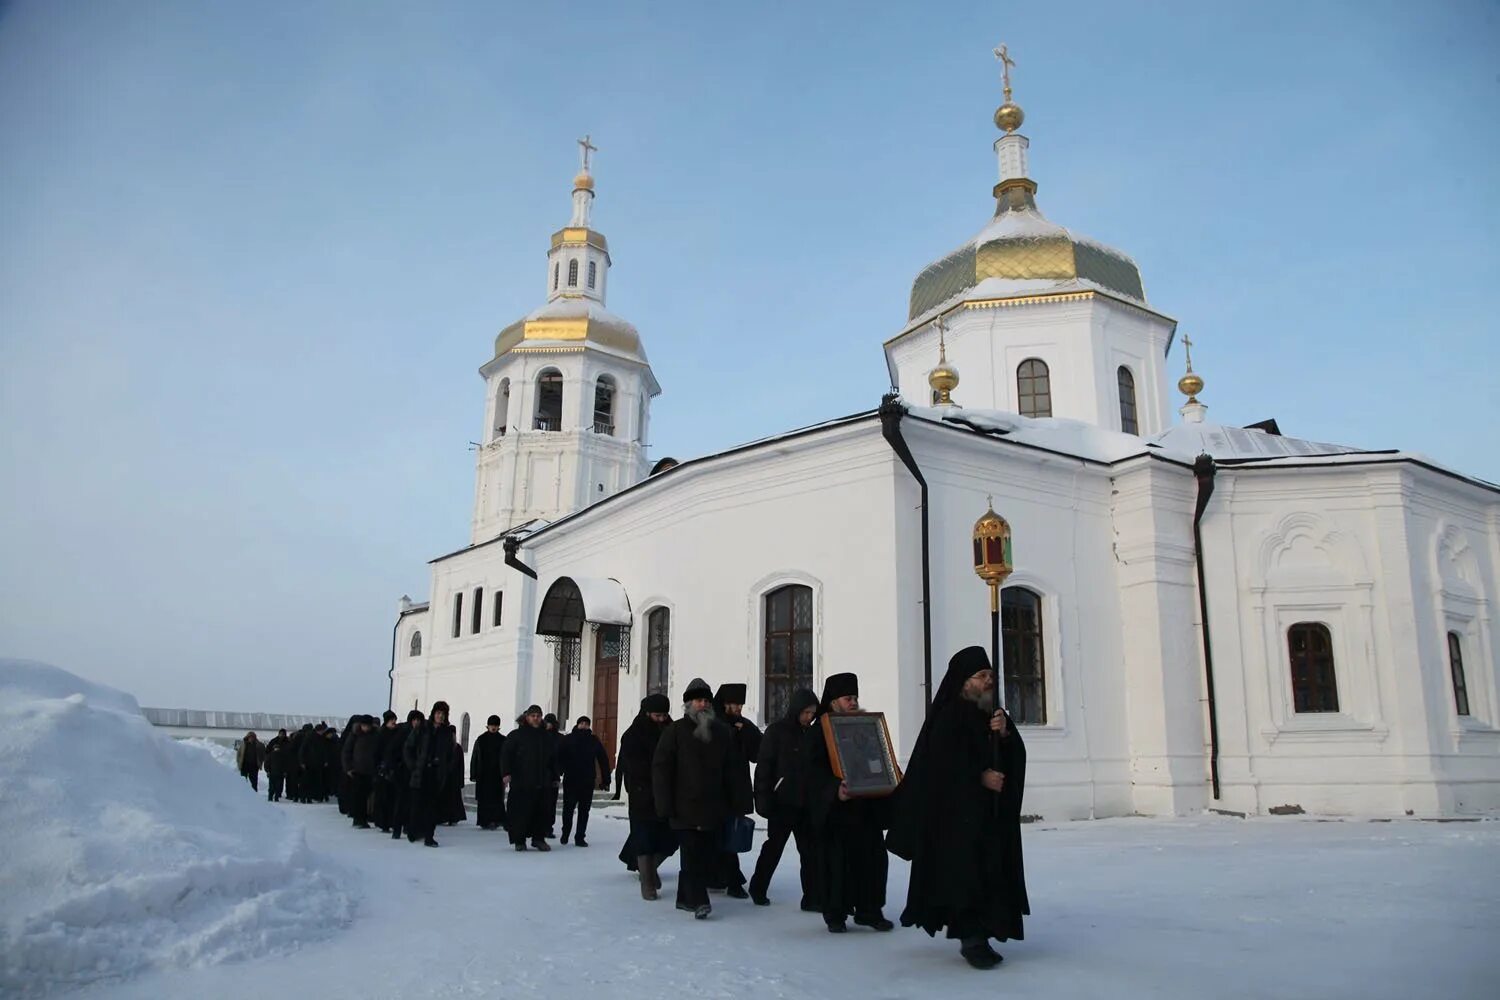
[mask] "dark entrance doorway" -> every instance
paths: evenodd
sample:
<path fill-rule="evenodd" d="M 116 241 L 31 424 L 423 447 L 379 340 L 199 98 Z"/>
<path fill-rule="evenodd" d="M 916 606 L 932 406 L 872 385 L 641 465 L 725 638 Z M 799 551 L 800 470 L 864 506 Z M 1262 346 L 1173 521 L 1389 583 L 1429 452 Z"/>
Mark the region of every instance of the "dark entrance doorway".
<path fill-rule="evenodd" d="M 623 639 L 628 633 L 618 625 L 597 626 L 596 637 L 592 719 L 594 731 L 605 747 L 611 766 L 615 766 L 616 753 L 619 735 L 619 677 L 621 668 Z"/>

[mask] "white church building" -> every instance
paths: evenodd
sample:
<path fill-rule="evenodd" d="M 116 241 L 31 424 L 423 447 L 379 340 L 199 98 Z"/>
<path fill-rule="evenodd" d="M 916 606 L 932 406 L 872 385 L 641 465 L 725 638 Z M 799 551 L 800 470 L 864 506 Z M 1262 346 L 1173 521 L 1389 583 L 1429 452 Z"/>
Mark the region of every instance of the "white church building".
<path fill-rule="evenodd" d="M 645 445 L 657 383 L 636 327 L 606 309 L 611 247 L 592 222 L 594 186 L 586 140 L 568 224 L 550 237 L 543 305 L 501 331 L 484 366 L 485 431 L 478 454 L 470 545 L 432 560 L 429 600 L 402 600 L 392 642 L 391 703 L 399 712 L 448 700 L 466 743 L 492 712 L 509 721 L 534 702 L 566 720 L 589 714 L 611 753 L 644 694 L 665 691 L 676 701 L 689 678 L 748 683 L 747 715 L 764 724 L 780 716 L 794 686 L 819 688 L 830 673 L 857 671 L 864 706 L 885 712 L 901 755 L 911 752 L 931 690 L 957 648 L 990 642 L 990 600 L 971 563 L 971 529 L 990 504 L 1012 525 L 1015 569 L 1001 595 L 1006 702 L 1029 746 L 1026 812 L 1051 819 L 1225 811 L 1448 816 L 1500 811 L 1500 657 L 1492 627 L 1500 568 L 1500 488 L 1404 452 L 1363 450 L 1284 437 L 1272 420 L 1248 428 L 1211 423 L 1189 355 L 1173 401 L 1168 366 L 1178 324 L 1148 300 L 1134 260 L 1048 220 L 1037 207 L 1021 118 L 1007 84 L 998 125 L 996 211 L 976 234 L 915 277 L 906 323 L 883 343 L 894 391 L 872 409 L 695 459 L 648 466 Z"/>

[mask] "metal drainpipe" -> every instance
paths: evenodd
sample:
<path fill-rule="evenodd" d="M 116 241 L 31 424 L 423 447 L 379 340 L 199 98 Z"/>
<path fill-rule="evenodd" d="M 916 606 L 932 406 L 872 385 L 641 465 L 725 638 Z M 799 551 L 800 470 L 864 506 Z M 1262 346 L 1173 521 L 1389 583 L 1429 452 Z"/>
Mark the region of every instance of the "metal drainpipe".
<path fill-rule="evenodd" d="M 1206 453 L 1199 456 L 1192 467 L 1198 489 L 1193 525 L 1198 594 L 1202 627 L 1202 640 L 1208 704 L 1210 736 L 1210 770 L 1213 799 L 1221 799 L 1218 761 L 1219 745 L 1215 690 L 1207 592 L 1204 564 L 1201 522 L 1214 489 L 1216 472 L 1216 465 L 1213 458 Z"/>
<path fill-rule="evenodd" d="M 506 537 L 503 543 L 505 564 L 519 571 L 534 580 L 538 579 L 537 573 L 530 567 L 521 562 L 517 555 L 521 542 L 517 537 Z"/>
<path fill-rule="evenodd" d="M 900 425 L 906 411 L 895 392 L 884 395 L 879 412 L 883 436 L 919 485 L 921 497 L 921 541 L 924 671 L 924 715 L 930 710 L 932 694 L 932 633 L 931 624 L 929 519 L 928 486 L 903 436 Z"/>
<path fill-rule="evenodd" d="M 394 674 L 394 669 L 396 660 L 397 636 L 403 615 L 399 615 L 393 628 L 392 637 L 391 664 L 388 673 L 388 710 L 393 710 Z"/>

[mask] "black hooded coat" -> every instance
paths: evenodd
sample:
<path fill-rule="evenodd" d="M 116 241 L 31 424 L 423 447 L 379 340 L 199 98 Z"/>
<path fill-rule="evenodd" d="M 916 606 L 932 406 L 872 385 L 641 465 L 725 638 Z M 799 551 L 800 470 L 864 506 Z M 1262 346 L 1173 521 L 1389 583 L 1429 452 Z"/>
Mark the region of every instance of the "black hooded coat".
<path fill-rule="evenodd" d="M 800 722 L 800 715 L 808 707 L 817 708 L 818 696 L 809 689 L 799 689 L 793 693 L 786 715 L 768 726 L 761 740 L 754 784 L 756 810 L 762 817 L 794 824 L 807 810 L 806 729 Z"/>
<path fill-rule="evenodd" d="M 993 738 L 986 713 L 960 695 L 964 683 L 973 674 L 991 665 L 982 647 L 970 647 L 953 656 L 918 738 L 905 777 L 893 803 L 895 814 L 886 844 L 892 853 L 912 861 L 907 902 L 900 922 L 905 926 L 919 926 L 931 935 L 947 926 L 950 939 L 987 935 L 1001 941 L 1023 938 L 1023 916 L 1030 912 L 1025 884 L 1020 827 L 1026 760 L 1025 744 L 1013 724 L 1007 725 L 1005 738 Z M 1005 775 L 1003 790 L 997 794 L 982 786 L 981 773 L 992 767 Z"/>

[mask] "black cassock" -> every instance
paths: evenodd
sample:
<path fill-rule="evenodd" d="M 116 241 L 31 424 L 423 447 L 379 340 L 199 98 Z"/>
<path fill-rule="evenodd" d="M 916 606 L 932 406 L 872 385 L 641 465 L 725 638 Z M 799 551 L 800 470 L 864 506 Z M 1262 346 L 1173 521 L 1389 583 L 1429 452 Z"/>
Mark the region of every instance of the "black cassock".
<path fill-rule="evenodd" d="M 477 824 L 484 829 L 493 829 L 506 823 L 501 758 L 506 737 L 500 733 L 486 730 L 474 739 L 471 756 L 469 777 L 474 782 L 477 811 Z"/>
<path fill-rule="evenodd" d="M 920 927 L 932 935 L 946 926 L 948 938 L 963 939 L 986 936 L 1002 941 L 1023 938 L 1023 916 L 1030 913 L 1025 884 L 1020 829 L 1021 802 L 1024 790 L 1026 753 L 1023 741 L 1012 723 L 1003 739 L 992 737 L 987 713 L 960 696 L 964 681 L 990 664 L 982 648 L 971 647 L 954 656 L 920 733 L 906 775 L 893 803 L 893 818 L 888 842 L 891 852 L 912 862 L 907 902 L 900 923 Z M 980 774 L 991 767 L 1006 775 L 1001 794 L 982 787 Z"/>
<path fill-rule="evenodd" d="M 817 844 L 818 888 L 825 920 L 836 922 L 853 916 L 873 915 L 885 905 L 888 861 L 883 832 L 889 817 L 889 800 L 884 798 L 858 798 L 840 802 L 837 794 L 840 783 L 831 766 L 820 717 L 804 734 L 809 812 Z"/>

